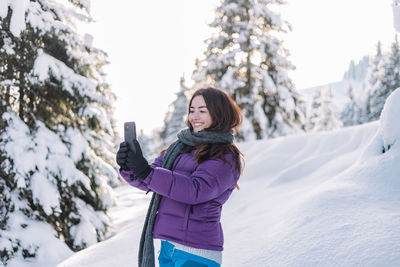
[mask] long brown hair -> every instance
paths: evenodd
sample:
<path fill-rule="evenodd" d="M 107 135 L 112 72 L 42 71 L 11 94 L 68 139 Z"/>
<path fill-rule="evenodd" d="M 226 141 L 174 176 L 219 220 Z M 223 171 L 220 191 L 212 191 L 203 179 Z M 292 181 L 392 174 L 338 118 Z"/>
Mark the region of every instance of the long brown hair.
<path fill-rule="evenodd" d="M 197 96 L 202 96 L 212 119 L 212 125 L 204 130 L 215 132 L 229 132 L 233 134 L 238 133 L 241 124 L 243 120 L 243 116 L 239 107 L 227 93 L 219 89 L 211 87 L 204 87 L 206 88 L 201 88 L 195 91 L 189 102 L 188 109 L 188 115 L 193 99 Z M 218 144 L 203 144 L 193 148 L 196 162 L 199 163 L 209 159 L 215 159 L 219 158 L 225 160 L 225 156 L 230 153 L 233 154 L 236 169 L 241 175 L 243 167 L 243 154 L 234 143 L 220 143 Z M 187 126 L 192 130 L 194 129 L 187 118 L 186 121 Z"/>
<path fill-rule="evenodd" d="M 212 119 L 212 123 L 211 126 L 205 129 L 206 131 L 223 132 L 229 132 L 236 135 L 239 131 L 239 128 L 243 120 L 243 116 L 239 107 L 228 94 L 221 90 L 213 87 L 204 87 L 206 88 L 201 88 L 195 91 L 189 102 L 187 112 L 189 114 L 191 105 L 193 100 L 196 96 L 203 96 L 207 108 Z M 225 155 L 231 153 L 233 156 L 235 165 L 234 168 L 238 171 L 239 175 L 242 173 L 244 163 L 243 154 L 233 142 L 231 143 L 203 144 L 195 147 L 186 146 L 182 153 L 186 153 L 194 150 L 195 159 L 197 164 L 210 159 L 221 159 L 226 163 Z M 187 117 L 186 124 L 192 132 L 194 130 Z M 168 148 L 164 148 L 161 152 L 162 154 Z M 234 186 L 239 189 L 237 182 Z"/>

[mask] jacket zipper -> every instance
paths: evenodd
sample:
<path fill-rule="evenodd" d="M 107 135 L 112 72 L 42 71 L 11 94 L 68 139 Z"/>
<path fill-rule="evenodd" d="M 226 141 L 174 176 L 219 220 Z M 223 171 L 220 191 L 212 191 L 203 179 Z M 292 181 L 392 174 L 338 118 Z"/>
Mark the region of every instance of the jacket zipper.
<path fill-rule="evenodd" d="M 185 214 L 184 223 L 183 227 L 184 225 L 184 230 L 187 230 L 188 228 L 189 215 L 191 207 L 191 205 L 189 205 L 186 209 Z"/>

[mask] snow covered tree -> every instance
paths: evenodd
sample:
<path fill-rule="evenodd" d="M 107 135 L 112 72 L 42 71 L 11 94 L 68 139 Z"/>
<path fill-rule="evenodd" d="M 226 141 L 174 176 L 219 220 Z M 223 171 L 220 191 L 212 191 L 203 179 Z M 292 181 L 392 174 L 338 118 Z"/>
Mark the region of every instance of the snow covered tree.
<path fill-rule="evenodd" d="M 315 93 L 311 111 L 308 119 L 307 128 L 306 126 L 307 131 L 327 131 L 338 128 L 342 126 L 342 122 L 337 118 L 337 109 L 332 100 L 332 91 L 330 87 L 327 87 L 322 90 Z"/>
<path fill-rule="evenodd" d="M 106 212 L 113 202 L 111 186 L 119 180 L 114 164 L 116 145 L 116 136 L 112 105 L 115 98 L 106 81 L 102 68 L 107 62 L 107 54 L 91 45 L 92 37 L 88 35 L 82 36 L 77 33 L 74 21 L 92 21 L 89 13 L 90 5 L 88 0 L 53 1 L 47 0 L 29 1 L 25 0 L 0 1 L 0 165 L 0 261 L 4 264 L 29 258 L 44 259 L 48 262 L 56 262 L 72 253 L 104 238 L 109 224 Z"/>
<path fill-rule="evenodd" d="M 178 131 L 182 129 L 187 127 L 185 120 L 186 114 L 187 116 L 189 98 L 188 98 L 189 88 L 185 85 L 185 81 L 184 77 L 181 77 L 180 84 L 180 89 L 176 95 L 176 99 L 169 105 L 169 109 L 165 117 L 164 122 L 164 126 L 160 133 L 161 145 L 165 146 L 169 144 L 174 141 L 177 137 L 176 135 Z"/>
<path fill-rule="evenodd" d="M 313 93 L 313 97 L 311 105 L 307 110 L 306 115 L 306 122 L 304 128 L 306 132 L 310 132 L 315 126 L 319 116 L 318 111 L 321 104 L 320 102 L 321 94 L 321 90 L 315 90 Z"/>
<path fill-rule="evenodd" d="M 369 93 L 367 104 L 367 109 L 369 120 L 378 120 L 379 118 L 385 102 L 390 93 L 400 86 L 400 49 L 397 37 L 397 35 L 391 47 L 391 51 L 388 57 L 387 61 L 384 62 L 383 67 L 383 74 L 380 82 L 379 83 L 380 69 L 377 70 L 377 81 L 371 89 Z"/>
<path fill-rule="evenodd" d="M 279 0 L 224 0 L 216 10 L 215 19 L 210 25 L 217 31 L 210 39 L 206 40 L 207 47 L 204 59 L 197 63 L 193 76 L 196 83 L 194 87 L 201 87 L 205 85 L 211 85 L 222 89 L 229 93 L 238 104 L 242 110 L 245 118 L 243 123 L 241 137 L 243 139 L 259 139 L 267 137 L 274 137 L 289 134 L 299 131 L 303 122 L 303 115 L 299 106 L 300 98 L 287 74 L 294 66 L 287 60 L 288 52 L 283 46 L 282 41 L 277 38 L 278 33 L 287 33 L 290 29 L 290 25 L 281 19 L 280 15 L 272 11 L 271 6 L 275 4 L 284 4 Z"/>
<path fill-rule="evenodd" d="M 349 84 L 348 93 L 349 100 L 348 102 L 343 110 L 340 115 L 341 120 L 343 124 L 343 126 L 349 126 L 361 124 L 366 121 L 365 120 L 363 116 L 364 112 L 364 111 L 362 103 L 363 102 L 355 91 L 355 89 L 352 83 Z"/>
<path fill-rule="evenodd" d="M 384 59 L 381 48 L 381 44 L 382 43 L 378 42 L 377 47 L 377 51 L 372 63 L 372 67 L 367 77 L 367 80 L 369 88 L 367 92 L 365 103 L 366 121 L 371 121 L 379 119 L 380 114 L 382 107 L 375 106 L 376 102 L 375 98 L 376 96 L 375 94 L 379 91 L 382 86 L 382 81 L 384 74 Z"/>

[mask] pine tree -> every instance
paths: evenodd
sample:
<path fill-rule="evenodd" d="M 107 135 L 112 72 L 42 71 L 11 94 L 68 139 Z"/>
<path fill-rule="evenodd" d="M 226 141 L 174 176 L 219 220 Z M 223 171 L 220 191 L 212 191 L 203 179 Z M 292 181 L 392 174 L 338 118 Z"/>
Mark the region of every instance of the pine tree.
<path fill-rule="evenodd" d="M 365 104 L 366 117 L 367 121 L 372 121 L 378 119 L 380 114 L 380 108 L 375 105 L 374 101 L 375 95 L 382 85 L 382 81 L 384 73 L 384 59 L 382 53 L 381 47 L 381 43 L 378 41 L 376 54 L 373 60 L 373 64 L 370 72 L 367 78 L 368 80 L 369 89 L 367 93 Z"/>
<path fill-rule="evenodd" d="M 53 1 L 40 0 L 36 1 L 4 1 L 0 7 L 0 100 L 1 104 L 0 133 L 0 195 L 1 199 L 0 220 L 0 228 L 2 232 L 0 239 L 1 263 L 6 264 L 14 259 L 23 259 L 36 257 L 52 259 L 63 256 L 92 244 L 104 238 L 109 224 L 106 211 L 113 203 L 111 185 L 117 183 L 119 179 L 114 167 L 115 135 L 115 123 L 112 117 L 115 97 L 106 82 L 102 68 L 107 62 L 107 55 L 102 51 L 91 46 L 91 37 L 77 34 L 73 21 L 92 21 L 89 12 L 90 3 L 86 0 Z M 67 246 L 63 255 L 57 255 L 61 250 L 52 251 L 51 246 L 64 242 Z M 32 233 L 37 233 L 37 240 L 32 241 Z M 50 246 L 46 248 L 40 248 L 44 245 Z"/>
<path fill-rule="evenodd" d="M 323 89 L 315 94 L 311 113 L 308 125 L 307 130 L 316 131 L 327 131 L 332 130 L 338 128 L 342 126 L 342 122 L 337 118 L 337 109 L 332 100 L 332 93 L 331 86 Z"/>
<path fill-rule="evenodd" d="M 242 128 L 241 139 L 259 139 L 267 137 L 274 137 L 288 134 L 299 131 L 303 121 L 303 115 L 299 106 L 301 100 L 286 72 L 295 68 L 287 59 L 288 51 L 283 47 L 282 41 L 275 37 L 277 33 L 290 31 L 290 25 L 281 19 L 279 15 L 273 12 L 270 8 L 273 4 L 282 4 L 284 1 L 276 1 L 264 0 L 260 1 L 250 0 L 224 0 L 216 10 L 215 20 L 209 25 L 216 29 L 218 33 L 206 41 L 207 47 L 204 59 L 196 64 L 197 67 L 193 74 L 196 82 L 195 86 L 213 85 L 222 89 L 229 93 L 242 109 L 245 118 Z"/>
<path fill-rule="evenodd" d="M 321 104 L 320 100 L 321 96 L 321 90 L 315 90 L 313 93 L 313 99 L 311 105 L 307 110 L 306 115 L 307 113 L 306 119 L 305 128 L 304 126 L 306 132 L 309 132 L 313 130 L 314 129 L 319 117 L 318 111 Z"/>
<path fill-rule="evenodd" d="M 341 111 L 340 117 L 343 124 L 343 126 L 348 126 L 357 125 L 363 123 L 362 118 L 362 116 L 363 112 L 362 107 L 359 102 L 360 102 L 359 98 L 356 93 L 354 87 L 352 83 L 350 83 L 349 86 L 348 90 L 348 94 L 349 100 L 342 112 Z"/>
<path fill-rule="evenodd" d="M 176 136 L 177 132 L 182 129 L 187 127 L 185 122 L 185 118 L 187 114 L 187 110 L 189 99 L 188 101 L 188 96 L 189 88 L 185 84 L 185 80 L 182 75 L 180 82 L 180 89 L 176 95 L 176 99 L 169 105 L 169 109 L 165 117 L 164 122 L 164 126 L 160 133 L 161 144 L 163 147 L 169 144 L 174 141 L 177 137 Z"/>
<path fill-rule="evenodd" d="M 376 76 L 376 80 L 371 89 L 369 95 L 367 105 L 367 109 L 369 120 L 378 120 L 379 118 L 385 102 L 387 98 L 396 88 L 400 87 L 400 50 L 397 35 L 391 47 L 391 51 L 388 58 L 386 62 L 383 63 L 383 74 L 380 82 L 379 83 L 381 73 L 378 63 L 377 65 Z M 381 54 L 378 49 L 377 58 L 378 61 L 378 55 Z"/>

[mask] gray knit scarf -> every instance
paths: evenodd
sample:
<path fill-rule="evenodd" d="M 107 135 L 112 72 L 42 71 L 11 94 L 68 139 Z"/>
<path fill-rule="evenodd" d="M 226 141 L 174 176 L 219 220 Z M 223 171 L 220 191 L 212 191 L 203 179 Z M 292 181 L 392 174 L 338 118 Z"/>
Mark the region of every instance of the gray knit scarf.
<path fill-rule="evenodd" d="M 229 133 L 205 132 L 207 131 L 197 132 L 193 132 L 188 129 L 184 129 L 177 134 L 178 140 L 169 146 L 164 155 L 162 163 L 162 168 L 171 169 L 175 160 L 181 152 L 185 145 L 193 146 L 194 147 L 206 143 L 229 143 L 233 141 L 233 135 Z M 154 192 L 152 196 L 145 220 L 141 236 L 138 257 L 138 267 L 155 267 L 155 259 L 153 241 L 153 228 L 159 204 L 162 196 Z"/>

